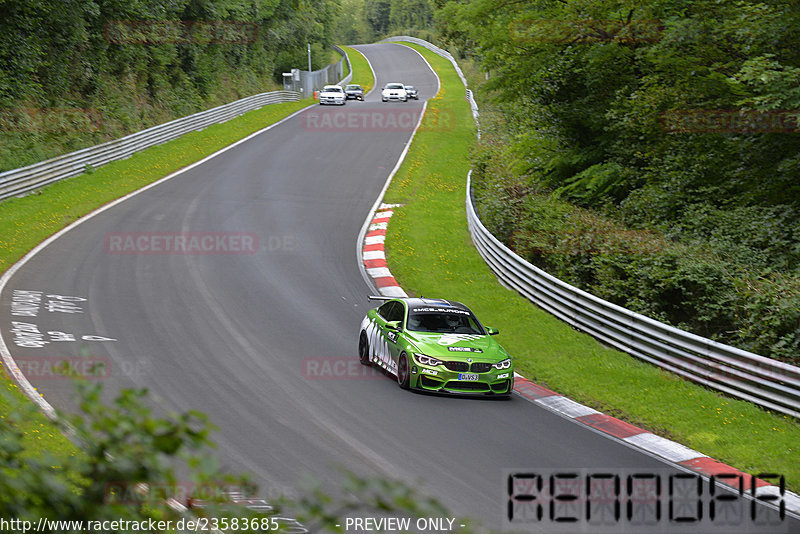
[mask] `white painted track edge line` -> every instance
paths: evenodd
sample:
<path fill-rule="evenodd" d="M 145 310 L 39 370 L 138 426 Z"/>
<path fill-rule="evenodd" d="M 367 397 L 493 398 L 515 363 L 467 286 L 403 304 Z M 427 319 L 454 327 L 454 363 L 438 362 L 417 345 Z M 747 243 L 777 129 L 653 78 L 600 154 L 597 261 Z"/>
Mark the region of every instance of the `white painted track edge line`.
<path fill-rule="evenodd" d="M 269 130 L 314 107 L 309 105 L 217 151 L 168 175 L 108 203 L 85 215 L 47 238 L 27 253 L 0 276 L 0 298 L 5 287 L 15 273 L 43 249 L 68 232 L 103 212 L 142 192 L 159 185 L 216 157 L 229 150 Z M 0 329 L 0 355 L 6 368 L 24 394 L 40 407 L 47 417 L 53 421 L 56 417 L 56 410 L 36 389 L 19 369 L 7 346 Z"/>
<path fill-rule="evenodd" d="M 368 287 L 374 292 L 381 293 L 368 274 L 362 258 L 363 252 L 364 241 L 367 231 L 373 220 L 375 214 L 382 202 L 386 192 L 394 176 L 397 172 L 402 164 L 408 152 L 419 127 L 424 117 L 427 107 L 427 101 L 424 101 L 422 109 L 418 121 L 412 133 L 389 176 L 363 223 L 356 242 L 356 256 L 358 260 L 359 269 Z"/>

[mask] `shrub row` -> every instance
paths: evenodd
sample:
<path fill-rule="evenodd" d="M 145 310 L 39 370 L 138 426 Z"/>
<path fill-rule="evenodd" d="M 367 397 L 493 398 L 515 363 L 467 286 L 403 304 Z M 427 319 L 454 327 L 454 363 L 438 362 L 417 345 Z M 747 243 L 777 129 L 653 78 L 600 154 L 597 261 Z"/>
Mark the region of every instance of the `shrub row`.
<path fill-rule="evenodd" d="M 578 207 L 539 189 L 508 169 L 502 149 L 486 141 L 474 151 L 474 191 L 480 216 L 490 231 L 524 258 L 558 278 L 631 310 L 697 334 L 767 356 L 797 364 L 800 359 L 800 272 L 770 268 L 771 259 L 784 252 L 787 265 L 791 256 L 790 226 L 780 225 L 779 208 L 773 208 L 771 214 L 779 224 L 767 224 L 763 215 L 751 209 L 701 210 L 686 215 L 686 227 L 715 225 L 720 228 L 720 239 L 685 238 L 679 242 L 656 230 L 632 230 L 611 218 L 597 212 Z M 739 228 L 740 239 L 733 239 L 725 226 Z M 763 252 L 750 245 L 763 241 Z"/>

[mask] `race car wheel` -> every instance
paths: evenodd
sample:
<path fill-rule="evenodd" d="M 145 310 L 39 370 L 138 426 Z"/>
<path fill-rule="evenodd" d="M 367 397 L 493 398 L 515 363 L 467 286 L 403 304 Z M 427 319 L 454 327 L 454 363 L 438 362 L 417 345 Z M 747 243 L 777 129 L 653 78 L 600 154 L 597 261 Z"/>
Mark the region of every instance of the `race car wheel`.
<path fill-rule="evenodd" d="M 369 353 L 369 344 L 366 332 L 362 331 L 360 336 L 359 343 L 359 360 L 362 365 L 370 366 L 371 365 Z"/>
<path fill-rule="evenodd" d="M 400 356 L 398 361 L 397 378 L 399 386 L 403 389 L 409 389 L 410 385 L 410 368 L 408 358 L 406 354 L 402 353 Z"/>

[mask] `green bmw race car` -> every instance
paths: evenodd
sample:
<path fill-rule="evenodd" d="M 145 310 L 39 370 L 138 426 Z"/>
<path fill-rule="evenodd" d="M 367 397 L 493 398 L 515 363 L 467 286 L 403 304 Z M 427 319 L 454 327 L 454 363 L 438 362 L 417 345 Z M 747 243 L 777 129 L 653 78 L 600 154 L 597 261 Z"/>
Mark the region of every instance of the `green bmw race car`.
<path fill-rule="evenodd" d="M 496 329 L 482 326 L 469 308 L 458 302 L 439 299 L 419 298 L 394 298 L 388 300 L 379 307 L 369 311 L 361 324 L 359 340 L 359 358 L 363 365 L 376 364 L 395 375 L 401 388 L 457 394 L 510 396 L 513 388 L 514 372 L 512 358 L 491 336 L 499 333 Z M 385 297 L 370 297 L 385 300 Z"/>

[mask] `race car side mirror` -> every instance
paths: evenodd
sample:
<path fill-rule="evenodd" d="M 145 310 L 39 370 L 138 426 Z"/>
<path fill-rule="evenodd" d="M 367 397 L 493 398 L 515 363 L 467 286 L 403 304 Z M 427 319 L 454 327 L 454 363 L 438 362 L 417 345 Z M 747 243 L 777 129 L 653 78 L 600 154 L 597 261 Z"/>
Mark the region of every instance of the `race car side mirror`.
<path fill-rule="evenodd" d="M 396 331 L 400 331 L 400 321 L 390 321 L 386 323 L 387 330 L 388 329 Z"/>
<path fill-rule="evenodd" d="M 486 326 L 485 328 L 488 335 L 496 335 L 500 333 L 498 329 L 490 326 Z"/>

